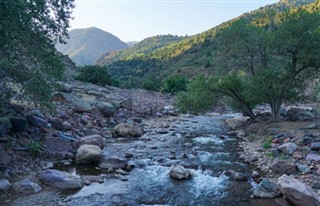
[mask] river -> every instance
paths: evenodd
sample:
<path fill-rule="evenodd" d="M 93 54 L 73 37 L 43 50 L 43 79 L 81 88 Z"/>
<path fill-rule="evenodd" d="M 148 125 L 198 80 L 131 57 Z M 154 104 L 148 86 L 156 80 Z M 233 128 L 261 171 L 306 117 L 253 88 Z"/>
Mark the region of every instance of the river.
<path fill-rule="evenodd" d="M 129 164 L 136 166 L 123 178 L 106 178 L 104 183 L 92 183 L 74 194 L 69 195 L 65 201 L 67 205 L 76 206 L 82 206 L 117 205 L 121 206 L 164 205 L 181 206 L 185 205 L 204 206 L 208 205 L 221 206 L 247 206 L 252 205 L 267 206 L 278 205 L 277 200 L 255 199 L 249 198 L 252 181 L 233 181 L 222 172 L 231 169 L 243 173 L 249 177 L 253 168 L 239 160 L 238 139 L 224 135 L 228 132 L 223 120 L 233 115 L 221 115 L 219 116 L 186 116 L 177 120 L 166 123 L 164 127 L 148 128 L 143 136 L 137 139 L 111 139 L 104 149 L 105 162 L 110 158 L 129 159 Z M 177 163 L 191 170 L 193 177 L 189 180 L 177 180 L 170 178 L 168 174 L 171 166 Z M 83 167 L 80 168 L 72 168 L 74 173 L 83 174 Z"/>

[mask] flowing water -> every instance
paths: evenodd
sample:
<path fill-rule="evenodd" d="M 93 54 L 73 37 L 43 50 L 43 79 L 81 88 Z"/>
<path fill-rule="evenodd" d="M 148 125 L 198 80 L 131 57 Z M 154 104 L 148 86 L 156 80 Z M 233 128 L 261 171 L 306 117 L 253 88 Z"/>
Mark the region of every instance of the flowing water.
<path fill-rule="evenodd" d="M 197 116 L 192 118 L 185 118 L 173 123 L 167 128 L 163 128 L 159 132 L 159 128 L 151 129 L 142 137 L 138 139 L 115 140 L 111 142 L 105 147 L 104 152 L 105 157 L 125 158 L 125 154 L 130 153 L 129 163 L 136 166 L 126 177 L 127 181 L 123 181 L 117 178 L 107 178 L 103 184 L 95 183 L 84 187 L 79 191 L 67 198 L 66 203 L 73 206 L 124 205 L 134 206 L 143 205 L 174 205 L 181 206 L 185 205 L 204 206 L 208 205 L 223 206 L 236 206 L 259 205 L 265 206 L 278 205 L 274 200 L 253 200 L 249 198 L 249 193 L 251 186 L 249 181 L 239 182 L 231 180 L 221 173 L 229 168 L 241 172 L 249 176 L 252 169 L 250 166 L 239 161 L 237 148 L 238 140 L 227 136 L 219 136 L 226 133 L 227 130 L 222 120 L 229 116 Z M 170 169 L 173 164 L 180 164 L 192 171 L 193 175 L 192 179 L 186 180 L 177 180 L 170 178 L 168 174 Z M 82 173 L 82 169 L 75 172 Z"/>

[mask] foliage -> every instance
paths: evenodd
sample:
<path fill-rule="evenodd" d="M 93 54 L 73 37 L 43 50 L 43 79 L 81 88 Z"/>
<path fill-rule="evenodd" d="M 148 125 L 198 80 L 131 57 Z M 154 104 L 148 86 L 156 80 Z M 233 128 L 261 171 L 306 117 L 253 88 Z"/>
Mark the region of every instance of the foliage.
<path fill-rule="evenodd" d="M 191 81 L 187 84 L 187 91 L 185 92 L 181 92 L 177 95 L 177 99 L 176 103 L 179 110 L 184 113 L 190 112 L 196 114 L 205 112 L 211 108 L 212 108 L 215 103 L 217 98 L 215 93 L 212 92 L 211 87 L 211 82 L 203 76 L 197 76 Z"/>
<path fill-rule="evenodd" d="M 186 89 L 187 81 L 184 77 L 175 75 L 164 80 L 164 83 L 162 88 L 161 89 L 162 92 L 170 93 L 174 93 L 187 90 Z"/>
<path fill-rule="evenodd" d="M 41 143 L 38 141 L 36 141 L 30 140 L 27 146 L 28 150 L 30 153 L 31 154 L 34 156 L 36 156 L 40 154 L 41 150 Z"/>
<path fill-rule="evenodd" d="M 262 143 L 262 147 L 265 149 L 267 149 L 271 148 L 272 144 L 271 146 L 272 142 L 273 139 L 272 136 L 268 136 L 270 137 L 266 137 Z"/>
<path fill-rule="evenodd" d="M 314 74 L 316 68 L 320 66 L 319 58 L 315 54 L 320 53 L 320 16 L 318 12 L 309 12 L 303 9 L 293 9 L 279 14 L 272 20 L 272 26 L 267 29 L 250 24 L 245 20 L 236 21 L 220 33 L 219 37 L 225 49 L 220 51 L 223 56 L 220 60 L 227 62 L 225 66 L 231 67 L 235 70 L 239 70 L 243 68 L 247 77 L 247 86 L 250 94 L 243 99 L 250 101 L 250 96 L 256 98 L 257 102 L 269 103 L 272 110 L 272 120 L 279 120 L 280 114 L 281 104 L 285 101 L 291 100 L 297 97 L 298 91 L 304 88 L 304 82 L 311 78 Z M 237 95 L 242 95 L 237 91 Z"/>
<path fill-rule="evenodd" d="M 74 7 L 73 0 L 39 0 L 21 1 L 1 0 L 0 5 L 1 20 L 0 23 L 0 67 L 10 76 L 15 80 L 23 84 L 34 84 L 34 80 L 27 81 L 31 77 L 35 79 L 34 74 L 37 73 L 41 77 L 40 81 L 46 81 L 57 78 L 61 78 L 64 70 L 64 65 L 62 64 L 54 47 L 54 43 L 58 41 L 62 42 L 64 38 L 68 36 L 67 31 L 69 24 L 69 20 L 71 17 L 71 11 Z M 28 92 L 37 97 L 39 90 L 32 86 L 27 88 L 32 88 Z M 40 96 L 44 95 L 45 91 L 43 91 Z M 41 87 L 46 85 L 41 83 Z M 39 98 L 40 102 L 44 99 Z"/>
<path fill-rule="evenodd" d="M 153 81 L 148 79 L 149 80 L 145 80 L 142 85 L 142 88 L 146 90 L 152 91 L 156 91 L 157 90 L 156 85 Z"/>
<path fill-rule="evenodd" d="M 197 35 L 181 37 L 170 42 L 165 40 L 166 36 L 157 36 L 146 39 L 140 42 L 133 47 L 116 53 L 109 54 L 99 63 L 107 66 L 111 75 L 115 78 L 119 79 L 121 86 L 130 87 L 139 87 L 145 79 L 149 79 L 144 76 L 151 73 L 157 76 L 160 82 L 173 75 L 179 75 L 190 79 L 200 74 L 209 75 L 225 74 L 235 69 L 231 66 L 223 66 L 232 60 L 230 58 L 226 59 L 218 58 L 223 56 L 220 52 L 221 50 L 228 51 L 219 45 L 220 39 L 218 38 L 220 31 L 228 27 L 234 22 L 241 20 L 247 22 L 247 27 L 254 29 L 253 34 L 261 29 L 266 29 L 273 28 L 272 19 L 282 12 L 289 9 L 297 6 L 306 5 L 310 11 L 312 6 L 308 5 L 315 0 L 291 0 L 289 1 L 280 1 L 277 3 L 263 7 L 255 11 L 244 14 L 238 17 Z M 249 63 L 250 58 L 239 61 L 241 62 Z M 247 39 L 249 40 L 255 35 L 249 35 Z M 239 53 L 234 52 L 235 56 L 241 54 L 239 49 Z M 233 65 L 237 66 L 238 61 L 234 61 Z M 256 42 L 255 38 L 259 37 L 259 35 L 254 38 L 252 42 Z M 259 50 L 255 50 L 251 53 L 260 52 Z M 237 37 L 237 32 L 232 36 Z M 160 41 L 165 42 L 163 45 Z M 233 43 L 238 44 L 235 40 Z M 134 80 L 131 82 L 132 76 Z M 241 27 L 238 28 L 241 32 Z M 247 53 L 247 51 L 240 49 Z"/>
<path fill-rule="evenodd" d="M 81 69 L 79 74 L 76 78 L 76 79 L 81 81 L 88 82 L 95 84 L 102 85 L 102 86 L 107 85 L 112 85 L 116 82 L 113 80 L 105 67 L 103 67 L 96 65 L 91 65 L 89 66 L 85 66 L 82 68 Z"/>

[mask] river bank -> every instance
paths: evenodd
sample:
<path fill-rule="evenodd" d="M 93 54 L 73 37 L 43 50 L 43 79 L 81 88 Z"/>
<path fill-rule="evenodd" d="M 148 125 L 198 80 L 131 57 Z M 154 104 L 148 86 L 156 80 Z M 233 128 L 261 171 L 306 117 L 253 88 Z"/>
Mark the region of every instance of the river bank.
<path fill-rule="evenodd" d="M 94 85 L 71 82 L 61 84 L 61 91 L 55 95 L 56 113 L 51 113 L 35 109 L 19 110 L 18 117 L 5 116 L 0 123 L 8 128 L 9 132 L 3 131 L 0 143 L 1 161 L 1 191 L 0 202 L 4 205 L 80 205 L 101 205 L 209 205 L 213 203 L 217 205 L 286 205 L 284 198 L 268 199 L 250 199 L 252 187 L 256 185 L 252 178 L 254 167 L 239 159 L 239 153 L 248 155 L 246 161 L 255 159 L 254 163 L 261 162 L 259 167 L 267 165 L 262 160 L 270 150 L 261 150 L 260 138 L 247 142 L 239 139 L 246 139 L 248 134 L 255 134 L 251 131 L 237 130 L 244 127 L 227 128 L 228 121 L 240 117 L 233 114 L 222 114 L 225 110 L 219 108 L 217 113 L 204 116 L 182 115 L 174 110 L 172 96 L 141 90 L 123 90 L 111 87 L 100 87 Z M 185 180 L 176 180 L 168 174 L 178 165 L 182 166 L 185 172 L 191 175 Z M 266 169 L 259 176 L 272 177 Z M 80 150 L 88 152 L 91 156 L 80 156 Z M 244 151 L 239 150 L 239 144 L 244 147 Z M 255 157 L 258 150 L 261 156 Z M 10 125 L 4 123 L 9 121 Z"/>

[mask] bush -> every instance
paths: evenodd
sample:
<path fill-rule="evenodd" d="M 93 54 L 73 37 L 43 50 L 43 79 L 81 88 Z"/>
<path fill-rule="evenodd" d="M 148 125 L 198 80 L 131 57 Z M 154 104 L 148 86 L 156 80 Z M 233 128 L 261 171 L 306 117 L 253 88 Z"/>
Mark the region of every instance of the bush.
<path fill-rule="evenodd" d="M 179 110 L 184 113 L 189 112 L 196 114 L 205 112 L 209 110 L 216 103 L 217 99 L 216 94 L 211 91 L 210 89 L 210 85 L 211 85 L 210 81 L 203 76 L 198 76 L 192 80 L 187 86 L 187 91 L 179 93 L 177 96 L 177 100 L 176 103 Z"/>
<path fill-rule="evenodd" d="M 40 154 L 41 150 L 41 143 L 39 141 L 35 141 L 31 140 L 30 141 L 27 146 L 29 151 L 31 155 L 36 156 Z"/>
<path fill-rule="evenodd" d="M 113 80 L 112 81 L 111 75 L 110 75 L 105 67 L 103 67 L 95 65 L 89 65 L 91 66 L 86 66 L 81 69 L 79 75 L 75 78 L 78 80 L 85 82 L 87 82 L 104 86 L 105 85 L 112 85 L 117 81 Z"/>
<path fill-rule="evenodd" d="M 174 93 L 187 90 L 186 89 L 187 81 L 184 77 L 175 75 L 165 80 L 164 79 L 164 84 L 161 90 L 163 92 L 170 93 Z"/>
<path fill-rule="evenodd" d="M 151 80 L 145 80 L 142 85 L 142 88 L 146 90 L 152 91 L 156 91 L 157 89 L 155 83 Z"/>
<path fill-rule="evenodd" d="M 272 136 L 268 136 L 270 137 L 266 137 L 262 143 L 262 147 L 265 149 L 267 149 L 271 148 L 272 144 L 272 140 L 273 140 Z"/>

